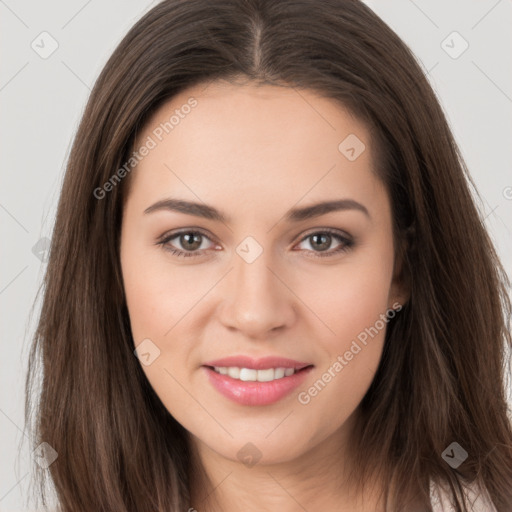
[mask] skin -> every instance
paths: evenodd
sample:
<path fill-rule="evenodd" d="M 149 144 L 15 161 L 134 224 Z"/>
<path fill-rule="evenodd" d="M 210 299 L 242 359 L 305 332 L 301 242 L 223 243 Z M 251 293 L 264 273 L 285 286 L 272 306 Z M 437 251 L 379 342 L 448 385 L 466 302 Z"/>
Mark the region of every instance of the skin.
<path fill-rule="evenodd" d="M 407 294 L 397 277 L 389 195 L 374 171 L 369 130 L 338 104 L 311 92 L 282 87 L 217 82 L 185 90 L 158 109 L 138 136 L 138 146 L 192 96 L 199 102 L 132 171 L 129 193 L 124 208 L 121 238 L 121 266 L 135 346 L 148 337 L 161 353 L 143 372 L 167 409 L 189 432 L 195 462 L 203 466 L 215 490 L 197 477 L 192 482 L 192 505 L 199 511 L 295 511 L 302 510 L 375 511 L 384 509 L 376 494 L 383 489 L 375 482 L 375 492 L 357 496 L 343 482 L 348 471 L 343 454 L 360 403 L 374 377 L 382 353 L 385 327 L 306 405 L 299 403 L 297 394 L 311 387 L 364 330 L 373 325 L 388 309 L 407 301 Z M 270 355 L 287 357 L 315 365 L 304 385 L 276 403 L 264 406 L 243 406 L 229 400 L 212 388 L 201 365 L 211 359 L 242 354 L 258 357 Z M 177 257 L 157 243 L 161 235 L 186 228 L 201 228 L 206 234 L 194 257 Z M 342 198 L 355 200 L 367 209 L 369 216 L 356 209 L 337 211 L 297 222 L 286 222 L 284 216 L 289 209 Z M 152 204 L 169 197 L 213 205 L 231 219 L 226 223 L 170 210 L 144 211 Z M 324 253 L 310 236 L 330 227 L 355 241 L 345 252 L 333 253 L 343 243 L 333 236 Z M 337 148 L 349 134 L 355 134 L 367 147 L 355 161 L 349 161 Z M 237 246 L 249 235 L 262 247 L 263 253 L 250 264 L 236 253 Z M 237 458 L 238 451 L 250 441 L 262 455 L 257 464 L 249 468 Z M 166 245 L 185 252 L 190 246 L 178 236 Z"/>

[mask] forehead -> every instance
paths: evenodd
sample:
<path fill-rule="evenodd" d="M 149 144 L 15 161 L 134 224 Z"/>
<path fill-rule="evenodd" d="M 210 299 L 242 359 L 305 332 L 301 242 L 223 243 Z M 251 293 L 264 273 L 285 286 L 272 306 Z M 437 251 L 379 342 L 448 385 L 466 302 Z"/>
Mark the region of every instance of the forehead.
<path fill-rule="evenodd" d="M 144 145 L 151 146 L 151 150 L 139 161 L 132 175 L 134 194 L 157 200 L 167 192 L 220 202 L 243 198 L 253 206 L 265 206 L 265 201 L 290 205 L 307 195 L 312 199 L 325 198 L 326 193 L 336 196 L 373 194 L 380 185 L 374 173 L 371 143 L 367 127 L 335 100 L 323 97 L 310 90 L 264 85 L 236 85 L 225 82 L 213 82 L 192 87 L 175 96 L 164 104 L 154 113 L 138 136 L 135 149 Z"/>

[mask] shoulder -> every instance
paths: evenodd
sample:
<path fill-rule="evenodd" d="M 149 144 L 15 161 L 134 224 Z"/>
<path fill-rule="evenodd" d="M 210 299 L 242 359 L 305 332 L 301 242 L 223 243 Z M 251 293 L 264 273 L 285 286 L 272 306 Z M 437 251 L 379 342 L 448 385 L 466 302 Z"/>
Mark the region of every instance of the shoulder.
<path fill-rule="evenodd" d="M 482 489 L 475 484 L 466 484 L 464 487 L 464 492 L 473 512 L 496 512 L 496 509 L 493 505 L 486 491 Z M 450 497 L 451 495 L 448 484 L 441 484 L 437 485 L 432 482 L 430 484 L 430 498 L 433 512 L 453 512 L 455 509 Z"/>

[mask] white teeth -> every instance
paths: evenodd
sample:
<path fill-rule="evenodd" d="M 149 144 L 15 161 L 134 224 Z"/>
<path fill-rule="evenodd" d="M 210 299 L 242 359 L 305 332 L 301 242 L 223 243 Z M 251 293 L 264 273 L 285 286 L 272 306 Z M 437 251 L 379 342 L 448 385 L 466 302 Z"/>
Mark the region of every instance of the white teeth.
<path fill-rule="evenodd" d="M 258 376 L 258 371 L 254 369 L 241 368 L 240 371 L 239 379 L 243 381 L 256 381 Z"/>
<path fill-rule="evenodd" d="M 268 382 L 290 376 L 296 372 L 294 368 L 273 368 L 258 370 L 245 368 L 231 367 L 219 367 L 215 366 L 214 371 L 220 374 L 229 376 L 229 377 L 243 381 L 249 381 Z"/>
<path fill-rule="evenodd" d="M 240 377 L 240 368 L 234 367 L 229 367 L 227 370 L 227 372 L 228 376 L 235 379 L 239 379 Z"/>
<path fill-rule="evenodd" d="M 285 376 L 285 369 L 283 368 L 276 368 L 274 371 L 274 378 L 277 379 L 281 378 Z"/>
<path fill-rule="evenodd" d="M 271 381 L 275 379 L 275 370 L 271 368 L 270 369 L 258 370 L 257 373 L 257 380 L 260 382 L 267 382 Z"/>

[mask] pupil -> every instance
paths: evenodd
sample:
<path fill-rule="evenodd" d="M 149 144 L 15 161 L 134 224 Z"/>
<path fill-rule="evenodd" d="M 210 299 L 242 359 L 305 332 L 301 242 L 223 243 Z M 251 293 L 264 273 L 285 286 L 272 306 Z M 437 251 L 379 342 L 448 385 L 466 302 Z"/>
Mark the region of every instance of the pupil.
<path fill-rule="evenodd" d="M 189 249 L 196 249 L 201 245 L 200 243 L 200 239 L 201 235 L 199 235 L 192 233 L 186 233 L 181 236 L 182 240 L 186 240 L 186 243 L 182 244 Z"/>
<path fill-rule="evenodd" d="M 315 245 L 318 239 L 324 240 L 316 247 L 322 250 L 326 249 L 329 247 L 330 243 L 330 235 L 326 234 L 322 234 L 318 235 L 313 235 L 313 238 Z"/>

